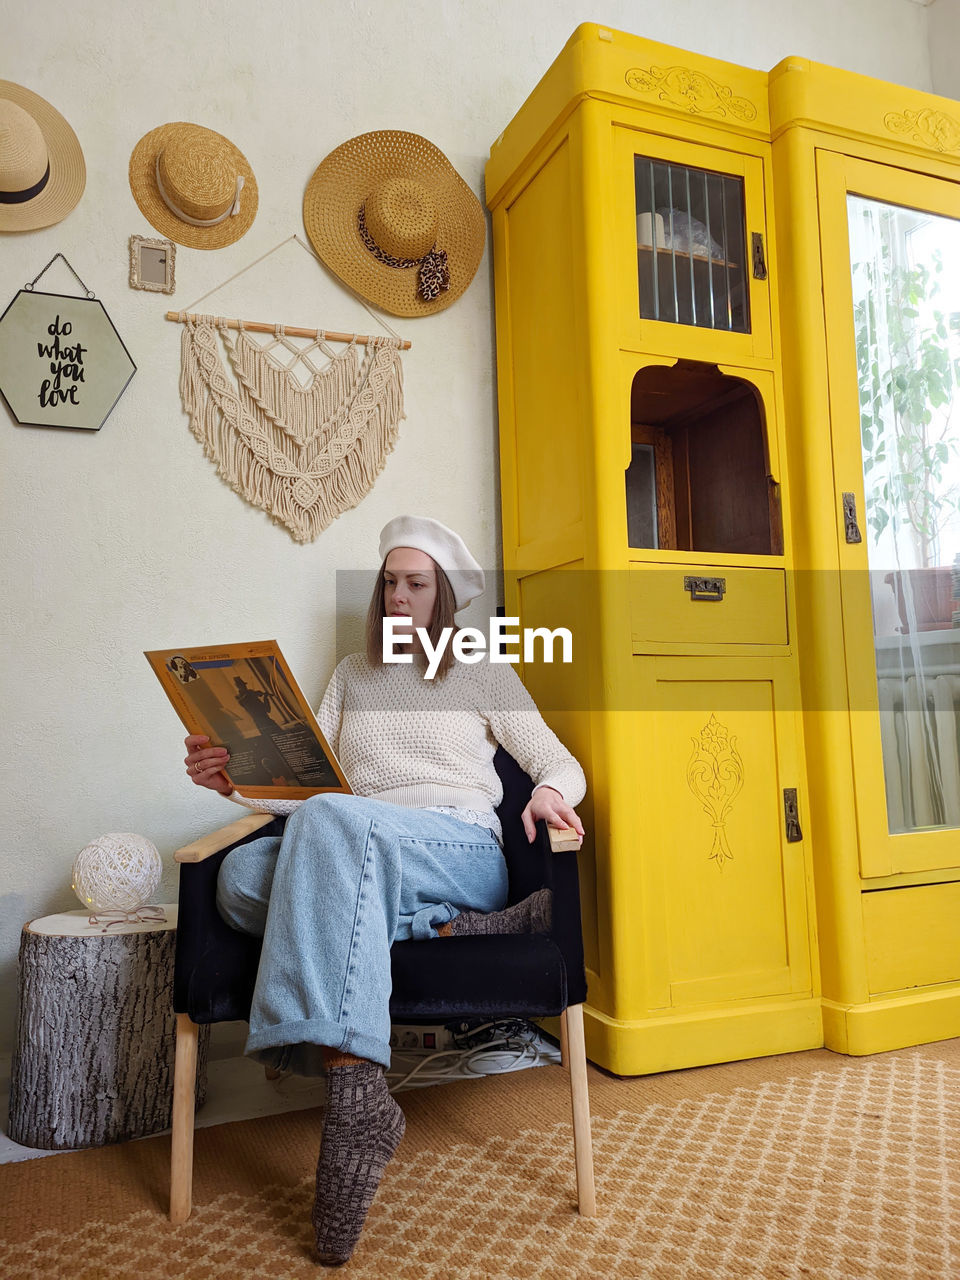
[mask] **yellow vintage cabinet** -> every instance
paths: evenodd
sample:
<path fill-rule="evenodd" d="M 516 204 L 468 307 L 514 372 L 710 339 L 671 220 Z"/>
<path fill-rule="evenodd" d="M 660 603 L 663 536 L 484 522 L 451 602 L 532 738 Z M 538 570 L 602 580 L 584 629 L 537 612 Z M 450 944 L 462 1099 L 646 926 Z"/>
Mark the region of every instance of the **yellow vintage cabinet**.
<path fill-rule="evenodd" d="M 786 462 L 768 76 L 588 24 L 579 28 L 492 150 L 486 173 L 495 263 L 503 534 L 507 611 L 527 627 L 571 627 L 574 663 L 527 663 L 524 676 L 548 719 L 585 765 L 589 781 L 582 875 L 589 990 L 585 1027 L 590 1057 L 616 1073 L 635 1074 L 818 1046 L 822 1038 L 798 662 L 791 491 Z"/>
<path fill-rule="evenodd" d="M 949 415 L 958 398 L 960 288 L 960 104 L 791 57 L 770 72 L 770 104 L 782 317 L 786 422 L 795 534 L 799 631 L 821 953 L 825 1036 L 828 1047 L 858 1055 L 960 1034 L 960 769 L 957 764 L 960 673 L 960 601 L 951 599 L 951 566 L 960 550 L 960 520 L 949 496 L 960 484 L 960 414 Z"/>

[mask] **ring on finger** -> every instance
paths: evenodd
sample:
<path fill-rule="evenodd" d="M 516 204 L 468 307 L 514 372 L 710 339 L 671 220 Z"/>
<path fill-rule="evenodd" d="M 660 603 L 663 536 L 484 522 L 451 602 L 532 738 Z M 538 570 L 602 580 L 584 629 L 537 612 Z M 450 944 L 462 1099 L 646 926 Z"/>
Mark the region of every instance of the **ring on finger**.
<path fill-rule="evenodd" d="M 194 771 L 197 776 L 201 773 L 200 762 L 196 762 L 194 766 Z"/>

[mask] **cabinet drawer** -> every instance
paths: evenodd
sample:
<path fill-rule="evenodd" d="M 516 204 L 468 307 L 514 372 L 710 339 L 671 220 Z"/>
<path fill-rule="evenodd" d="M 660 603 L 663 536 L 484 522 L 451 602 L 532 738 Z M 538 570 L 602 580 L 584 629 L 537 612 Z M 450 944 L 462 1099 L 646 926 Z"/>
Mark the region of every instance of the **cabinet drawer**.
<path fill-rule="evenodd" d="M 729 645 L 786 645 L 788 640 L 784 570 L 780 569 L 720 568 L 713 566 L 643 564 L 632 567 L 630 574 L 630 610 L 633 653 L 645 653 L 651 645 L 658 651 L 672 644 L 715 647 Z M 693 598 L 704 593 L 696 579 L 703 579 L 707 592 L 716 583 L 718 599 Z"/>
<path fill-rule="evenodd" d="M 960 931 L 956 925 L 960 915 L 960 883 L 949 883 L 899 888 L 869 892 L 862 894 L 868 986 L 871 995 L 960 980 Z"/>

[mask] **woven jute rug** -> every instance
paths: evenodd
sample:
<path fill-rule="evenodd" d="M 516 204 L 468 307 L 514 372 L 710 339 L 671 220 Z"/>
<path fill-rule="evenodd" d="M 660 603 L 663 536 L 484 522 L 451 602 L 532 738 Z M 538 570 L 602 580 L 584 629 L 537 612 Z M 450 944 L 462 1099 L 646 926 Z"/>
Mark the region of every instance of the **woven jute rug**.
<path fill-rule="evenodd" d="M 590 1070 L 599 1216 L 589 1220 L 577 1215 L 566 1074 L 554 1066 L 401 1094 L 408 1125 L 406 1138 L 385 1176 L 356 1253 L 339 1274 L 388 1280 L 439 1277 L 449 1280 L 571 1280 L 576 1277 L 672 1280 L 908 1280 L 913 1277 L 955 1280 L 960 1274 L 960 1040 L 860 1059 L 819 1051 L 626 1080 Z M 322 1115 L 308 1111 L 197 1130 L 194 1216 L 176 1229 L 165 1219 L 169 1141 L 162 1137 L 0 1168 L 0 1274 L 7 1280 L 62 1277 L 78 1280 L 142 1280 L 146 1277 L 288 1280 L 325 1274 L 312 1259 L 309 1214 Z"/>

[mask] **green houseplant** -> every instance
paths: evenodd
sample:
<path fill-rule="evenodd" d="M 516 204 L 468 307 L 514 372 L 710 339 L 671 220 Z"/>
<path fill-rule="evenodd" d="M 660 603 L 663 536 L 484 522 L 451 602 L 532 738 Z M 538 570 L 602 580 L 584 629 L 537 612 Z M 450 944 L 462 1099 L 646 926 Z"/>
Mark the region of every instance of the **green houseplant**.
<path fill-rule="evenodd" d="M 877 545 L 887 530 L 895 534 L 907 529 L 914 545 L 918 569 L 912 570 L 911 588 L 919 628 L 949 626 L 952 609 L 950 567 L 941 565 L 943 529 L 960 514 L 960 433 L 952 415 L 960 383 L 960 357 L 956 356 L 960 314 L 944 312 L 935 306 L 942 289 L 944 268 L 942 254 L 935 250 L 927 263 L 911 266 L 894 261 L 887 235 L 883 236 L 880 263 L 874 259 L 854 263 L 855 321 L 867 521 Z M 907 626 L 901 571 L 888 575 L 898 600 L 904 630 Z"/>

